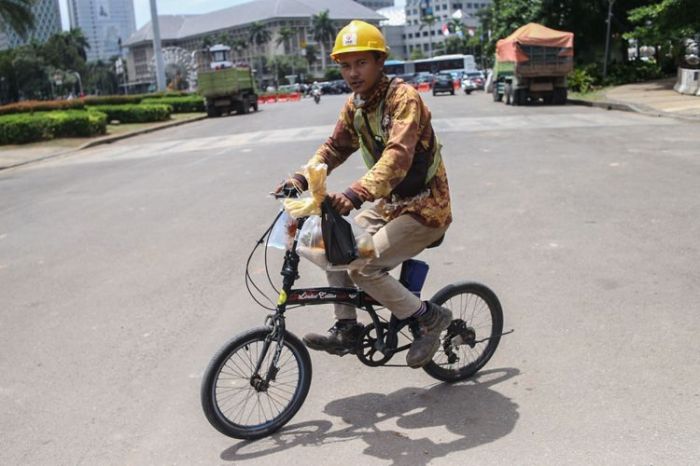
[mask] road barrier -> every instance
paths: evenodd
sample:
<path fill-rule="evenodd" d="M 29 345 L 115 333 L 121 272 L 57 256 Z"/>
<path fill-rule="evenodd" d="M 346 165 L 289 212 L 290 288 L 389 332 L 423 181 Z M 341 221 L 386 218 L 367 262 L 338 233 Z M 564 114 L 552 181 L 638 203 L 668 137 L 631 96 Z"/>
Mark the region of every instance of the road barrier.
<path fill-rule="evenodd" d="M 430 84 L 428 83 L 420 83 L 418 86 L 418 91 L 421 92 L 426 92 L 430 91 Z"/>
<path fill-rule="evenodd" d="M 301 93 L 297 92 L 292 92 L 294 93 L 274 94 L 262 95 L 258 97 L 258 104 L 266 104 L 280 102 L 289 102 L 300 101 L 302 97 Z"/>

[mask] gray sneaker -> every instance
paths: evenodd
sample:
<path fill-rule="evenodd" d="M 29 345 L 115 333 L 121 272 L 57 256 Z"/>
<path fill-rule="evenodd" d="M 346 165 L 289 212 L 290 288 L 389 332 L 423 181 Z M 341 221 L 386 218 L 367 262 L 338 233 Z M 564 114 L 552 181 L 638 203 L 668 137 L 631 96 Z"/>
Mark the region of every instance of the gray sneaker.
<path fill-rule="evenodd" d="M 413 341 L 406 357 L 407 364 L 413 368 L 419 368 L 424 366 L 430 362 L 440 346 L 440 333 L 448 327 L 452 320 L 452 312 L 447 308 L 428 302 L 428 309 L 425 314 L 417 318 L 420 331 L 420 335 Z"/>

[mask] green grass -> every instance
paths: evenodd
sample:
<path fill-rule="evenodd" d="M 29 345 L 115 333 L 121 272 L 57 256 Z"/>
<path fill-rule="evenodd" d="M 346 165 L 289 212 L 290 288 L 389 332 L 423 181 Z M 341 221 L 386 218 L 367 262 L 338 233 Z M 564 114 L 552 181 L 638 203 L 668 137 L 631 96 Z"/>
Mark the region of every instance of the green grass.
<path fill-rule="evenodd" d="M 602 88 L 598 88 L 587 93 L 571 92 L 568 93 L 568 97 L 571 99 L 575 99 L 588 101 L 592 102 L 601 101 L 606 99 L 606 93 L 611 87 L 604 87 Z"/>

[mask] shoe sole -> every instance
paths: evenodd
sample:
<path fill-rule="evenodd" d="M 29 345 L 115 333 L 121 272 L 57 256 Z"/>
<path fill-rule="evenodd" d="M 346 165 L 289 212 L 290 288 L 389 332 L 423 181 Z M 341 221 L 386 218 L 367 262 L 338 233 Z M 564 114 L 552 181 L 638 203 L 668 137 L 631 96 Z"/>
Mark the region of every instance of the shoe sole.
<path fill-rule="evenodd" d="M 407 363 L 411 368 L 416 369 L 421 368 L 430 363 L 438 350 L 440 346 L 440 339 L 439 335 L 446 329 L 447 329 L 452 321 L 452 313 L 450 313 L 449 316 L 445 316 L 445 322 L 440 326 L 440 330 L 437 333 L 434 345 L 429 354 L 429 357 L 426 357 L 425 359 L 418 362 L 414 362 L 413 364 Z"/>
<path fill-rule="evenodd" d="M 318 345 L 311 343 L 304 339 L 302 339 L 303 343 L 310 349 L 317 351 L 322 351 L 332 355 L 339 356 L 343 356 L 347 354 L 355 354 L 355 350 L 340 347 L 330 348 Z"/>

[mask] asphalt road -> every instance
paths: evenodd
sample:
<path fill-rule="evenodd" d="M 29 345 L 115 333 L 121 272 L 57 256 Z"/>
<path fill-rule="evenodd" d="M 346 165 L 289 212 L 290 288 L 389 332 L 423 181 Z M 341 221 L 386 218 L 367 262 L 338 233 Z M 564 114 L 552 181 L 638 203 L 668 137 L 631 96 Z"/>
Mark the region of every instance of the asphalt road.
<path fill-rule="evenodd" d="M 352 358 L 313 353 L 313 382 L 305 405 L 281 433 L 253 444 L 224 437 L 207 424 L 199 404 L 200 377 L 211 356 L 230 336 L 263 322 L 265 313 L 253 304 L 242 283 L 246 256 L 279 208 L 266 194 L 276 183 L 303 163 L 331 130 L 343 98 L 263 106 L 258 114 L 208 120 L 150 134 L 0 174 L 0 464 L 302 464 L 375 465 L 474 464 L 563 465 L 567 464 L 680 465 L 700 463 L 700 311 L 700 134 L 697 124 L 581 107 L 507 107 L 482 94 L 436 97 L 426 95 L 444 150 L 453 199 L 454 222 L 443 245 L 420 256 L 432 265 L 425 292 L 428 297 L 446 283 L 464 279 L 483 281 L 498 293 L 505 310 L 505 328 L 516 332 L 503 338 L 495 356 L 475 380 L 455 385 L 439 384 L 422 371 L 405 368 L 367 368 Z M 287 327 L 298 335 L 327 329 L 332 323 L 330 308 L 290 310 Z M 364 170 L 358 153 L 330 178 L 330 190 L 342 190 Z M 322 285 L 323 273 L 304 263 L 300 285 Z M 252 269 L 262 279 L 261 260 Z M 275 277 L 280 256 L 272 256 Z"/>

